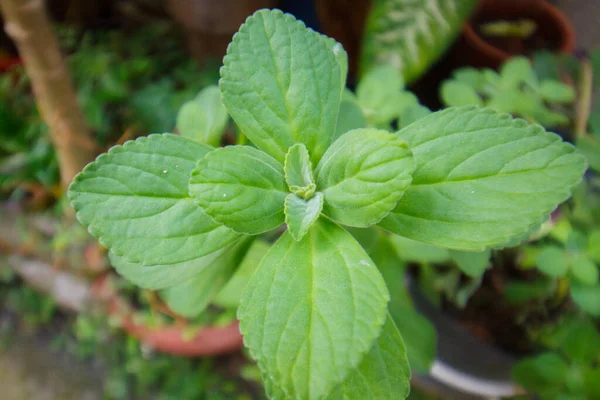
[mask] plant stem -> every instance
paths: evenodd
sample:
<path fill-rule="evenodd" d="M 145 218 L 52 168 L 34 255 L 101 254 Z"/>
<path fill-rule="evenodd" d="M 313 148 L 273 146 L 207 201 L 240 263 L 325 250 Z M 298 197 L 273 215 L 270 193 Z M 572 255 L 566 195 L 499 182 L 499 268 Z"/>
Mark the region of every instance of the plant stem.
<path fill-rule="evenodd" d="M 590 60 L 586 58 L 581 61 L 581 70 L 579 82 L 579 100 L 577 104 L 577 111 L 575 125 L 575 139 L 580 138 L 586 135 L 588 120 L 590 115 L 592 95 L 593 77 L 593 71 Z"/>
<path fill-rule="evenodd" d="M 50 134 L 59 162 L 62 187 L 66 188 L 76 174 L 89 162 L 93 159 L 97 152 L 96 146 L 85 123 L 84 117 L 77 102 L 77 98 L 50 22 L 46 14 L 43 0 L 0 0 L 0 8 L 4 16 L 6 32 L 12 37 L 24 62 L 27 73 L 30 78 L 39 111 L 50 130 Z"/>

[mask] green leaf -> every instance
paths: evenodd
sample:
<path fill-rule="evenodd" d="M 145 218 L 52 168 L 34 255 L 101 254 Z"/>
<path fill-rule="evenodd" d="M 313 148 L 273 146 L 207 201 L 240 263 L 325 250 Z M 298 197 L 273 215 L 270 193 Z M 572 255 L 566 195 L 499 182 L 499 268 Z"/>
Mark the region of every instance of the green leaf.
<path fill-rule="evenodd" d="M 585 135 L 585 136 L 577 138 L 576 142 L 576 146 L 579 151 L 585 156 L 589 164 L 590 168 L 599 173 L 600 173 L 600 138 L 589 135 Z"/>
<path fill-rule="evenodd" d="M 284 175 L 283 166 L 276 160 L 260 150 L 247 146 L 230 146 L 216 149 L 200 160 L 195 169 L 191 173 L 189 184 L 189 192 L 206 213 L 216 221 L 240 233 L 259 234 L 275 228 L 284 222 L 284 205 L 285 197 L 288 193 Z"/>
<path fill-rule="evenodd" d="M 462 272 L 469 276 L 474 278 L 479 277 L 483 274 L 489 265 L 491 251 L 488 249 L 481 252 L 469 252 L 453 250 L 450 251 L 450 256 Z"/>
<path fill-rule="evenodd" d="M 364 357 L 358 368 L 351 372 L 344 382 L 334 390 L 327 400 L 352 400 L 356 399 L 373 400 L 406 399 L 410 391 L 410 367 L 407 359 L 405 346 L 401 336 L 390 315 L 388 317 L 380 335 L 369 352 Z"/>
<path fill-rule="evenodd" d="M 568 364 L 557 354 L 548 352 L 540 355 L 534 358 L 526 358 L 517 363 L 513 368 L 512 375 L 516 382 L 528 390 L 539 393 L 544 392 L 556 393 L 562 384 L 564 377 L 568 371 Z"/>
<path fill-rule="evenodd" d="M 453 72 L 453 78 L 457 81 L 467 85 L 477 91 L 481 89 L 485 83 L 485 79 L 482 73 L 478 70 L 474 68 L 470 67 L 461 68 Z"/>
<path fill-rule="evenodd" d="M 573 300 L 582 310 L 591 315 L 596 317 L 600 317 L 600 285 L 590 286 L 580 284 L 576 282 L 572 282 L 570 286 L 571 290 L 571 296 Z"/>
<path fill-rule="evenodd" d="M 406 345 L 408 358 L 412 370 L 422 374 L 428 373 L 435 359 L 437 339 L 435 329 L 429 321 L 415 310 L 406 285 L 405 273 L 406 265 L 394 253 L 394 249 L 390 240 L 395 236 L 381 238 L 377 245 L 373 247 L 369 254 L 378 267 L 388 286 L 391 298 L 388 308 L 391 315 L 399 330 Z"/>
<path fill-rule="evenodd" d="M 292 193 L 287 196 L 285 200 L 285 210 L 286 220 L 285 220 L 289 233 L 296 241 L 300 241 L 305 236 L 309 229 L 317 220 L 323 208 L 324 198 L 322 193 L 318 192 L 313 197 L 308 200 L 306 200 Z"/>
<path fill-rule="evenodd" d="M 204 311 L 208 305 L 224 286 L 232 276 L 245 254 L 251 241 L 250 237 L 240 241 L 220 257 L 213 263 L 205 268 L 199 273 L 181 284 L 166 289 L 161 293 L 161 297 L 166 303 L 172 311 L 185 317 L 194 318 Z"/>
<path fill-rule="evenodd" d="M 213 146 L 218 146 L 229 116 L 221 100 L 220 90 L 215 84 L 202 90 L 195 99 L 184 104 L 178 112 L 176 124 L 177 129 L 182 136 L 195 140 L 201 143 Z"/>
<path fill-rule="evenodd" d="M 346 89 L 342 97 L 342 101 L 340 107 L 334 140 L 346 133 L 352 130 L 360 128 L 367 128 L 367 121 L 359 104 L 353 93 Z"/>
<path fill-rule="evenodd" d="M 356 368 L 379 334 L 386 319 L 386 307 L 389 296 L 383 280 L 372 261 L 351 235 L 333 223 L 326 220 L 321 220 L 312 226 L 307 235 L 298 243 L 287 232 L 276 242 L 259 266 L 245 290 L 239 307 L 240 329 L 244 336 L 246 345 L 264 373 L 275 381 L 288 397 L 307 399 L 322 398 L 347 377 L 351 370 Z"/>
<path fill-rule="evenodd" d="M 570 195 L 585 171 L 585 160 L 572 146 L 563 142 L 557 135 L 545 131 L 539 126 L 487 109 L 466 107 L 448 109 L 418 120 L 397 134 L 408 143 L 418 164 L 412 182 L 397 206 L 379 225 L 395 233 L 412 239 L 458 250 L 481 251 L 487 247 L 504 245 L 511 239 L 524 234 Z"/>
<path fill-rule="evenodd" d="M 396 204 L 411 181 L 411 176 L 414 166 L 412 155 L 405 142 L 385 131 L 372 129 L 357 129 L 343 135 L 328 149 L 316 168 L 317 188 L 325 195 L 324 214 L 343 224 L 358 227 L 366 227 L 381 221 Z"/>
<path fill-rule="evenodd" d="M 312 171 L 312 167 L 307 149 L 303 144 L 296 144 L 289 148 L 288 153 L 286 154 L 284 167 L 285 177 L 289 190 L 293 193 L 305 199 L 309 199 L 313 194 L 316 188 Z"/>
<path fill-rule="evenodd" d="M 587 256 L 591 259 L 597 263 L 600 263 L 600 229 L 595 229 L 589 234 L 588 238 L 588 242 L 586 252 Z"/>
<path fill-rule="evenodd" d="M 478 2 L 474 0 L 374 0 L 367 18 L 361 56 L 361 73 L 369 70 L 373 65 L 388 64 L 392 65 L 401 71 L 406 82 L 410 83 L 423 74 L 446 50 L 460 34 L 464 22 Z"/>
<path fill-rule="evenodd" d="M 258 265 L 271 246 L 268 242 L 258 238 L 252 242 L 239 267 L 223 289 L 221 290 L 213 301 L 215 305 L 225 308 L 235 309 L 238 305 L 243 291 Z"/>
<path fill-rule="evenodd" d="M 408 107 L 404 109 L 400 116 L 399 124 L 399 128 L 403 128 L 420 119 L 432 113 L 427 107 L 420 105 L 416 105 L 414 106 Z"/>
<path fill-rule="evenodd" d="M 480 106 L 484 104 L 474 88 L 460 81 L 453 80 L 444 82 L 441 87 L 441 98 L 445 105 L 450 106 L 454 106 L 475 105 Z"/>
<path fill-rule="evenodd" d="M 500 72 L 501 84 L 504 89 L 514 89 L 518 88 L 520 84 L 530 81 L 534 76 L 532 65 L 528 58 L 520 56 L 510 59 L 502 65 Z"/>
<path fill-rule="evenodd" d="M 549 102 L 557 103 L 562 104 L 567 104 L 573 102 L 575 98 L 575 93 L 574 89 L 570 86 L 561 82 L 553 80 L 545 80 L 541 82 L 540 89 L 540 93 L 543 99 Z"/>
<path fill-rule="evenodd" d="M 193 270 L 196 262 L 200 270 L 204 263 L 217 256 L 219 252 L 240 238 L 235 232 L 214 222 L 189 196 L 187 186 L 189 175 L 198 160 L 207 154 L 211 149 L 188 139 L 169 134 L 155 134 L 116 146 L 87 166 L 74 180 L 69 189 L 68 196 L 80 222 L 113 253 L 131 263 L 162 269 L 168 272 L 174 264 L 185 263 Z M 134 273 L 141 276 L 145 273 L 144 268 L 140 268 Z M 180 279 L 188 279 L 192 274 Z"/>
<path fill-rule="evenodd" d="M 401 91 L 404 87 L 404 83 L 401 75 L 396 68 L 390 65 L 383 65 L 374 68 L 364 75 L 357 87 L 356 93 L 358 101 L 365 116 L 371 125 L 376 125 L 389 123 L 398 116 L 398 103 L 402 100 Z"/>
<path fill-rule="evenodd" d="M 573 261 L 571 271 L 574 277 L 581 283 L 587 285 L 596 285 L 599 280 L 599 273 L 598 268 L 594 262 L 588 258 L 584 256 L 579 256 Z"/>
<path fill-rule="evenodd" d="M 223 101 L 236 123 L 254 144 L 283 163 L 288 148 L 296 143 L 304 143 L 310 152 L 311 160 L 316 164 L 333 139 L 342 91 L 346 80 L 342 77 L 344 52 L 339 44 L 333 45 L 331 40 L 326 40 L 290 15 L 277 10 L 260 10 L 246 20 L 229 45 L 221 72 L 220 86 L 223 96 Z"/>
<path fill-rule="evenodd" d="M 401 259 L 409 262 L 428 263 L 443 263 L 450 260 L 450 254 L 447 249 L 395 235 L 391 235 L 390 240 L 394 247 L 396 252 Z"/>
<path fill-rule="evenodd" d="M 566 252 L 561 248 L 554 246 L 546 246 L 541 249 L 537 258 L 537 265 L 539 270 L 552 277 L 562 277 L 566 276 L 569 270 L 569 260 Z"/>

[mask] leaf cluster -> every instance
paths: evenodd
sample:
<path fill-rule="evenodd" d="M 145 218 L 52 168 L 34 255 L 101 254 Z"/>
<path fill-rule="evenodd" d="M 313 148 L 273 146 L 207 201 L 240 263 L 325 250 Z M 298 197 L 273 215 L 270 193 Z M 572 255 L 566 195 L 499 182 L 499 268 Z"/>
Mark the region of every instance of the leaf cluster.
<path fill-rule="evenodd" d="M 229 45 L 221 72 L 219 86 L 224 107 L 251 144 L 214 148 L 206 142 L 216 143 L 212 124 L 196 105 L 180 123 L 183 135 L 155 134 L 114 147 L 80 172 L 69 189 L 69 197 L 80 222 L 107 247 L 118 272 L 141 287 L 170 290 L 191 307 L 216 294 L 215 287 L 225 283 L 240 264 L 256 235 L 277 238 L 261 258 L 240 297 L 238 315 L 246 346 L 260 368 L 268 395 L 273 398 L 329 399 L 404 398 L 408 395 L 410 371 L 403 340 L 391 314 L 390 295 L 383 276 L 384 251 L 371 252 L 355 238 L 357 231 L 381 228 L 406 238 L 452 250 L 484 252 L 488 247 L 508 245 L 523 237 L 572 192 L 586 170 L 585 160 L 574 148 L 543 128 L 492 110 L 474 107 L 452 108 L 425 116 L 397 132 L 347 125 L 347 133 L 337 128 L 346 121 L 341 109 L 347 70 L 347 55 L 340 44 L 309 29 L 294 17 L 276 10 L 260 10 L 246 20 Z M 453 256 L 474 274 L 482 268 L 457 254 Z M 366 104 L 372 99 L 368 84 L 356 94 Z M 218 110 L 215 97 L 194 99 Z M 382 121 L 394 113 L 370 113 L 372 121 Z"/>

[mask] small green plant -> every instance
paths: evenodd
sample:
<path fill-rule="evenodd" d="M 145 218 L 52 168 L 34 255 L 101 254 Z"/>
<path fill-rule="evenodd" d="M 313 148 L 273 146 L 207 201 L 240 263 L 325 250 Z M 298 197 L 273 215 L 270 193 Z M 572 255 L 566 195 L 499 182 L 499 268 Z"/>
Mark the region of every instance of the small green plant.
<path fill-rule="evenodd" d="M 513 376 L 516 382 L 529 392 L 538 394 L 542 400 L 551 399 L 594 399 L 600 397 L 600 368 L 598 364 L 600 352 L 600 335 L 592 322 L 584 318 L 572 316 L 564 316 L 556 326 L 549 327 L 542 333 L 540 341 L 545 344 L 548 350 L 536 356 L 523 359 L 513 368 Z"/>
<path fill-rule="evenodd" d="M 528 59 L 524 57 L 515 57 L 506 62 L 498 73 L 490 69 L 479 70 L 472 68 L 463 68 L 454 72 L 453 78 L 443 83 L 441 87 L 441 98 L 446 106 L 476 105 L 489 107 L 502 112 L 507 112 L 541 124 L 547 127 L 569 124 L 570 119 L 564 106 L 572 104 L 575 98 L 575 93 L 572 87 L 554 79 L 538 79 Z"/>
<path fill-rule="evenodd" d="M 408 395 L 410 373 L 402 338 L 388 310 L 390 294 L 378 267 L 387 257 L 364 247 L 354 238 L 377 225 L 397 235 L 455 250 L 478 251 L 516 243 L 571 194 L 586 169 L 585 160 L 574 148 L 543 128 L 492 110 L 473 107 L 453 108 L 425 116 L 396 133 L 373 128 L 353 129 L 343 133 L 336 132 L 347 71 L 347 55 L 340 44 L 305 27 L 303 23 L 280 11 L 261 10 L 246 20 L 227 49 L 219 85 L 225 107 L 241 131 L 254 144 L 214 148 L 196 141 L 212 135 L 195 135 L 196 140 L 172 134 L 155 134 L 114 147 L 78 174 L 68 192 L 79 219 L 108 249 L 117 271 L 141 287 L 176 290 L 193 279 L 212 290 L 222 275 L 258 234 L 278 238 L 263 257 L 243 291 L 237 312 L 245 343 L 260 368 L 268 395 L 273 398 L 316 399 L 366 398 L 404 398 Z"/>

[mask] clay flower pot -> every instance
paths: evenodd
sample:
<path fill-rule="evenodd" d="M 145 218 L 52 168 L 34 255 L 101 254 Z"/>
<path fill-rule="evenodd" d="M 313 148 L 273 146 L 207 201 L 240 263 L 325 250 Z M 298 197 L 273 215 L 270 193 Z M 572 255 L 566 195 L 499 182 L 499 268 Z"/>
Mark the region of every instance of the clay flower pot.
<path fill-rule="evenodd" d="M 143 323 L 136 322 L 134 318 L 134 308 L 112 288 L 106 274 L 93 282 L 92 291 L 94 298 L 105 304 L 108 315 L 119 319 L 121 327 L 131 336 L 143 343 L 160 352 L 187 357 L 214 356 L 234 352 L 240 349 L 243 345 L 242 335 L 240 334 L 237 321 L 225 327 L 206 326 L 202 328 L 191 338 L 185 338 L 184 328 L 175 325 L 159 326 L 149 326 Z"/>
<path fill-rule="evenodd" d="M 569 20 L 560 10 L 544 0 L 483 0 L 478 7 L 470 21 L 465 26 L 461 40 L 462 55 L 466 64 L 478 67 L 498 68 L 507 59 L 518 54 L 528 54 L 528 49 L 519 49 L 519 51 L 511 51 L 487 38 L 482 37 L 478 30 L 478 26 L 487 22 L 506 20 L 507 21 L 530 20 L 536 24 L 536 30 L 534 34 L 542 43 L 538 43 L 537 48 L 530 49 L 532 51 L 544 49 L 559 52 L 569 53 L 573 51 L 575 40 L 574 30 Z"/>

